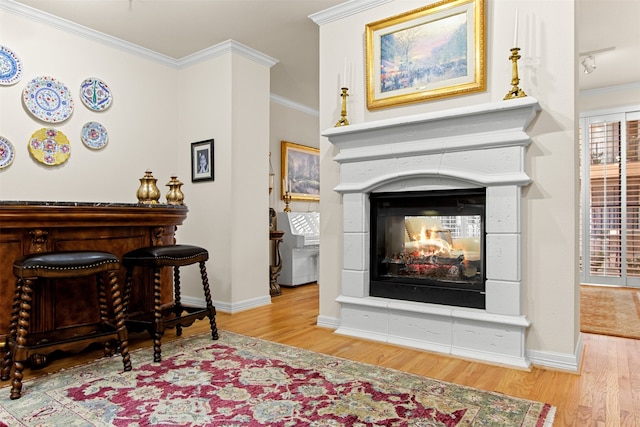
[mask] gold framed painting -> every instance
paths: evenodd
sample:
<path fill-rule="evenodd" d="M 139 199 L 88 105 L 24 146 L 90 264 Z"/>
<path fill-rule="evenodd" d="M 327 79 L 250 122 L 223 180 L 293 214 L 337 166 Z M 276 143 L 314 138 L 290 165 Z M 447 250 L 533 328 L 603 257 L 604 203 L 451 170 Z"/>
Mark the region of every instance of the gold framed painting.
<path fill-rule="evenodd" d="M 285 192 L 288 192 L 292 200 L 307 201 L 319 201 L 320 195 L 320 168 L 319 149 L 298 144 L 286 141 L 281 141 L 281 174 L 282 178 L 281 187 L 281 193 L 283 200 Z"/>
<path fill-rule="evenodd" d="M 408 12 L 367 24 L 365 33 L 367 106 L 370 110 L 432 100 L 486 90 L 485 25 L 484 0 L 444 0 Z"/>

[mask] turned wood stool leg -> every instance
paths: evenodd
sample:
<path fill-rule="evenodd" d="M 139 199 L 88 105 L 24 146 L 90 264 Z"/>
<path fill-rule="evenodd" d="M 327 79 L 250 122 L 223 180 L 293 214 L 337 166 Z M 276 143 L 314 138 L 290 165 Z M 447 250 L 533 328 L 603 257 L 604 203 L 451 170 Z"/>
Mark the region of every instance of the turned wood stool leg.
<path fill-rule="evenodd" d="M 161 362 L 161 338 L 164 333 L 164 325 L 162 317 L 161 306 L 161 268 L 154 268 L 154 319 L 155 325 L 153 338 L 154 342 L 154 362 Z"/>
<path fill-rule="evenodd" d="M 108 317 L 107 298 L 106 294 L 105 287 L 102 275 L 98 274 L 96 276 L 96 280 L 98 296 L 98 300 L 100 319 L 100 326 L 103 331 L 108 323 Z M 114 353 L 116 349 L 112 348 L 111 341 L 106 340 L 104 344 L 104 356 L 112 356 Z"/>
<path fill-rule="evenodd" d="M 176 316 L 180 316 L 182 313 L 181 296 L 180 273 L 179 266 L 174 266 L 173 271 L 174 269 L 174 308 L 173 310 Z M 181 337 L 182 333 L 182 325 L 177 323 L 176 328 L 176 335 Z"/>
<path fill-rule="evenodd" d="M 22 384 L 24 365 L 27 359 L 26 338 L 29 330 L 32 296 L 32 290 L 31 286 L 33 282 L 30 278 L 24 278 L 22 282 L 19 315 L 15 347 L 13 357 L 13 376 L 11 384 L 10 399 L 14 400 L 21 397 Z"/>
<path fill-rule="evenodd" d="M 123 308 L 123 312 L 125 319 L 129 311 L 129 308 L 131 296 L 131 291 L 133 275 L 133 266 L 126 268 L 125 280 L 124 285 Z"/>
<path fill-rule="evenodd" d="M 210 327 L 212 335 L 212 339 L 217 340 L 219 339 L 217 327 L 216 322 L 216 311 L 214 305 L 213 307 L 207 272 L 206 270 L 205 261 L 200 261 L 199 264 L 200 270 L 203 289 L 206 303 L 207 313 L 209 319 Z"/>
<path fill-rule="evenodd" d="M 17 332 L 22 288 L 22 280 L 17 278 L 15 288 L 10 321 L 10 325 L 6 340 L 5 347 L 6 352 L 3 362 L 2 371 L 0 375 L 0 380 L 5 381 L 9 379 L 11 371 L 13 351 L 9 342 L 13 340 L 15 342 Z"/>
<path fill-rule="evenodd" d="M 116 272 L 112 269 L 108 274 L 108 275 L 112 298 L 112 302 L 116 321 L 116 326 L 119 344 L 120 352 L 123 359 L 124 371 L 130 371 L 132 368 L 128 347 L 128 332 L 125 326 L 124 314 L 122 300 L 120 290 L 117 279 Z"/>

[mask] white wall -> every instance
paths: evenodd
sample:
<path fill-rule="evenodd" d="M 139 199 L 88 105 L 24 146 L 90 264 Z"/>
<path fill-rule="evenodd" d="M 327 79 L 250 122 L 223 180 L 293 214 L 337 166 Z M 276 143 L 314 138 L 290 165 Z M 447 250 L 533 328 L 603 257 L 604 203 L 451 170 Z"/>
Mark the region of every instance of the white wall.
<path fill-rule="evenodd" d="M 577 234 L 578 190 L 576 111 L 575 103 L 577 79 L 577 68 L 571 52 L 575 52 L 575 3 L 568 0 L 526 1 L 486 1 L 487 92 L 369 112 L 366 108 L 364 72 L 365 54 L 363 46 L 365 24 L 425 5 L 422 1 L 397 0 L 382 3 L 371 9 L 364 8 L 356 13 L 337 15 L 334 20 L 327 20 L 320 25 L 320 130 L 332 127 L 340 116 L 339 88 L 346 56 L 350 67 L 348 117 L 352 124 L 430 111 L 437 111 L 472 104 L 501 101 L 510 88 L 511 63 L 508 59 L 513 38 L 515 10 L 519 9 L 521 59 L 519 63 L 520 87 L 530 96 L 536 97 L 543 110 L 528 131 L 534 141 L 528 150 L 526 169 L 534 183 L 524 190 L 523 204 L 523 286 L 524 292 L 523 311 L 532 324 L 528 334 L 526 346 L 534 363 L 546 364 L 579 363 L 575 359 L 579 349 L 578 271 Z M 337 150 L 325 139 L 321 138 L 321 205 L 320 314 L 319 323 L 339 322 L 339 304 L 333 300 L 340 294 L 342 247 L 342 198 L 331 189 L 338 184 L 338 166 L 332 159 Z M 336 257 L 326 257 L 327 252 Z"/>
<path fill-rule="evenodd" d="M 24 72 L 22 80 L 11 86 L 0 86 L 0 134 L 12 142 L 17 153 L 14 162 L 10 167 L 0 170 L 0 198 L 4 200 L 37 200 L 137 202 L 136 192 L 146 169 L 150 169 L 156 177 L 164 199 L 167 190 L 164 186 L 188 153 L 172 149 L 172 155 L 166 155 L 167 150 L 175 147 L 180 138 L 177 125 L 178 107 L 176 101 L 178 71 L 173 67 L 160 64 L 31 19 L 0 10 L 0 39 L 3 45 L 13 50 L 23 62 Z M 67 86 L 74 98 L 75 106 L 73 114 L 67 121 L 52 125 L 40 121 L 26 111 L 21 100 L 23 90 L 32 78 L 45 75 L 55 77 Z M 71 155 L 65 163 L 59 166 L 46 166 L 32 159 L 26 146 L 33 132 L 45 127 L 53 127 L 63 132 L 71 143 Z M 86 77 L 97 77 L 108 84 L 113 94 L 113 103 L 107 111 L 95 112 L 85 107 L 78 97 L 80 84 Z M 102 150 L 88 149 L 80 140 L 81 127 L 88 121 L 98 121 L 105 126 L 109 134 L 109 142 Z M 186 182 L 188 176 L 180 174 L 179 178 Z"/>

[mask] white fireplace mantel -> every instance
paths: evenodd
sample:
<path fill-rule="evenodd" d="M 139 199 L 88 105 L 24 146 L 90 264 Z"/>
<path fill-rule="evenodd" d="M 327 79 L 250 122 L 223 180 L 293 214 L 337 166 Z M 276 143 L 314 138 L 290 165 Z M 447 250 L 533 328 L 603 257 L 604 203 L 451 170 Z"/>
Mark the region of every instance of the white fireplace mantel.
<path fill-rule="evenodd" d="M 341 293 L 337 300 L 341 305 L 341 318 L 338 333 L 524 368 L 531 366 L 525 351 L 526 331 L 531 324 L 522 312 L 521 253 L 521 188 L 531 182 L 524 168 L 527 146 L 532 142 L 526 130 L 541 109 L 536 98 L 527 97 L 518 99 L 332 128 L 321 133 L 340 150 L 334 159 L 340 166 L 340 183 L 334 190 L 343 195 L 343 264 Z M 369 296 L 369 193 L 377 192 L 424 191 L 479 187 L 486 188 L 486 306 L 485 310 L 394 300 Z"/>

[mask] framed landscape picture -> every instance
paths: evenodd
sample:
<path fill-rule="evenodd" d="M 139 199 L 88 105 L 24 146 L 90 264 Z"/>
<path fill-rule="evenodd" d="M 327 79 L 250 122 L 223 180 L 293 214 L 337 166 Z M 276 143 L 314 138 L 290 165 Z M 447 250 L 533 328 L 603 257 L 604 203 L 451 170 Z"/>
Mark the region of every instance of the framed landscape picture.
<path fill-rule="evenodd" d="M 485 31 L 484 0 L 443 0 L 427 6 L 368 24 L 365 33 L 367 105 L 369 110 L 431 100 L 486 90 Z"/>
<path fill-rule="evenodd" d="M 193 182 L 199 181 L 214 180 L 214 157 L 213 146 L 214 140 L 212 139 L 191 143 L 191 159 L 192 181 Z"/>
<path fill-rule="evenodd" d="M 287 191 L 291 196 L 291 200 L 308 201 L 319 201 L 320 195 L 320 168 L 319 149 L 285 141 L 281 141 L 281 174 L 282 178 L 281 187 L 281 192 L 282 198 Z"/>

